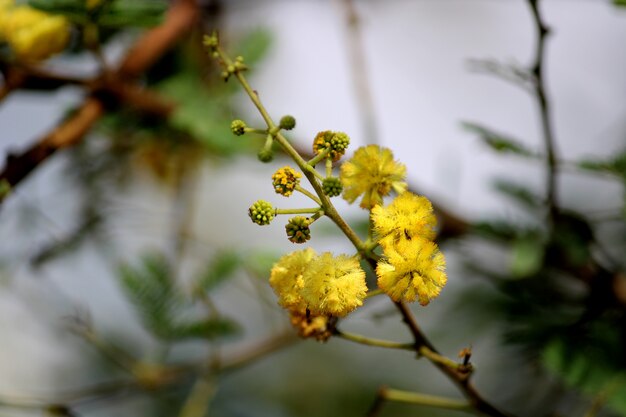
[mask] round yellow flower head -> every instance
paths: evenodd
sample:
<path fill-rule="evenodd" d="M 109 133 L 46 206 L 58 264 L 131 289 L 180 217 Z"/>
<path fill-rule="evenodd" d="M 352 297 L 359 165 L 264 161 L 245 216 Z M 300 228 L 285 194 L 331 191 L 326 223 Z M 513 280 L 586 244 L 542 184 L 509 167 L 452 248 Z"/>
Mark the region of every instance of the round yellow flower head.
<path fill-rule="evenodd" d="M 269 281 L 270 285 L 278 296 L 278 303 L 283 307 L 290 310 L 304 314 L 306 310 L 306 306 L 300 293 L 304 285 L 303 274 L 316 255 L 315 251 L 308 247 L 307 249 L 293 252 L 282 257 L 272 268 Z"/>
<path fill-rule="evenodd" d="M 407 167 L 393 160 L 393 154 L 391 150 L 374 145 L 358 148 L 353 157 L 342 165 L 340 171 L 340 178 L 344 187 L 343 198 L 350 203 L 354 202 L 359 196 L 363 195 L 359 207 L 370 209 L 383 203 L 383 197 L 387 195 L 393 190 L 399 194 L 407 190 L 407 185 L 405 181 Z"/>
<path fill-rule="evenodd" d="M 284 196 L 288 197 L 292 194 L 294 189 L 299 185 L 300 179 L 302 175 L 289 166 L 286 166 L 276 171 L 272 176 L 273 184 L 275 192 Z"/>
<path fill-rule="evenodd" d="M 3 15 L 0 21 L 0 32 L 19 59 L 26 61 L 36 61 L 43 60 L 63 50 L 69 41 L 70 35 L 70 28 L 68 20 L 61 16 L 51 15 L 27 6 L 19 6 L 1 11 Z"/>
<path fill-rule="evenodd" d="M 356 258 L 343 255 L 334 258 L 331 253 L 325 252 L 308 265 L 303 275 L 304 283 L 301 293 L 308 309 L 315 315 L 330 315 L 340 317 L 344 316 L 356 308 L 362 305 L 367 291 L 365 279 L 365 274 Z"/>
<path fill-rule="evenodd" d="M 433 299 L 437 297 L 447 281 L 445 270 L 445 259 L 435 243 L 422 238 L 414 238 L 410 240 L 402 240 L 392 247 L 387 247 L 384 251 L 386 258 L 378 262 L 376 270 L 378 278 L 378 286 L 396 302 L 400 301 L 411 302 L 417 299 L 421 305 L 426 305 Z"/>
<path fill-rule="evenodd" d="M 306 338 L 314 338 L 320 342 L 324 342 L 328 340 L 332 334 L 332 327 L 329 322 L 330 318 L 327 316 L 317 316 L 299 312 L 291 311 L 289 312 L 291 324 L 297 329 L 299 337 Z"/>
<path fill-rule="evenodd" d="M 403 239 L 411 239 L 415 237 L 421 237 L 428 240 L 432 240 L 435 236 L 436 218 L 434 214 L 431 202 L 425 197 L 417 195 L 407 191 L 401 194 L 393 200 L 391 204 L 386 207 L 379 205 L 374 207 L 371 212 L 375 233 L 378 235 L 380 244 L 384 247 L 390 245 Z"/>

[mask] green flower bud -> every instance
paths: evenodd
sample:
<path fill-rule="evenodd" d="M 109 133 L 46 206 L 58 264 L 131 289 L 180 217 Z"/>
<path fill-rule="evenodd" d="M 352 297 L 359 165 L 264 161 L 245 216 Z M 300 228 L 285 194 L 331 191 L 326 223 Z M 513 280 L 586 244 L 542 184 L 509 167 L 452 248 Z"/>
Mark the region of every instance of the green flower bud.
<path fill-rule="evenodd" d="M 339 177 L 328 177 L 323 180 L 322 185 L 323 193 L 330 197 L 338 196 L 342 193 L 343 187 Z"/>
<path fill-rule="evenodd" d="M 290 115 L 286 115 L 281 118 L 279 123 L 279 127 L 282 129 L 287 130 L 291 130 L 295 127 L 296 123 L 296 121 L 294 117 Z"/>
<path fill-rule="evenodd" d="M 250 207 L 248 212 L 249 216 L 254 223 L 261 225 L 268 225 L 273 219 L 275 215 L 275 210 L 269 202 L 262 200 L 258 200 Z"/>
<path fill-rule="evenodd" d="M 233 120 L 230 127 L 233 134 L 237 136 L 242 136 L 245 132 L 245 128 L 247 127 L 244 121 L 237 119 Z"/>
<path fill-rule="evenodd" d="M 216 34 L 211 34 L 213 35 L 205 35 L 203 39 L 203 44 L 208 47 L 208 48 L 213 49 L 217 48 L 219 44 L 219 40 Z"/>
<path fill-rule="evenodd" d="M 285 227 L 288 238 L 290 242 L 297 243 L 304 243 L 310 239 L 310 231 L 309 227 L 310 223 L 310 219 L 301 216 L 297 216 L 290 219 Z"/>
<path fill-rule="evenodd" d="M 273 159 L 273 152 L 271 148 L 263 148 L 258 152 L 257 156 L 260 161 L 266 163 L 271 162 Z"/>

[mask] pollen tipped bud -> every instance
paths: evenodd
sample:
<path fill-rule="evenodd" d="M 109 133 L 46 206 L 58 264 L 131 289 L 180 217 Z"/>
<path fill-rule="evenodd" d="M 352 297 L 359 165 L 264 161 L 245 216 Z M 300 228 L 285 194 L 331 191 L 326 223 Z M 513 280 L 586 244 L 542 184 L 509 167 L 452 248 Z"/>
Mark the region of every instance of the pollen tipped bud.
<path fill-rule="evenodd" d="M 276 193 L 280 194 L 284 196 L 288 197 L 292 194 L 294 189 L 298 186 L 300 182 L 301 174 L 288 166 L 286 166 L 276 171 L 272 176 L 273 184 Z"/>
<path fill-rule="evenodd" d="M 309 227 L 311 222 L 309 218 L 304 217 L 300 216 L 297 216 L 290 219 L 285 227 L 288 238 L 292 243 L 304 243 L 310 239 L 310 231 Z"/>
<path fill-rule="evenodd" d="M 294 127 L 295 129 L 296 121 L 294 117 L 290 115 L 286 115 L 281 118 L 279 123 L 279 127 L 282 129 L 287 130 L 292 130 Z"/>
<path fill-rule="evenodd" d="M 328 177 L 323 180 L 322 185 L 323 192 L 329 197 L 335 197 L 340 195 L 343 189 L 343 185 L 338 177 Z"/>
<path fill-rule="evenodd" d="M 269 202 L 262 200 L 258 200 L 249 208 L 248 212 L 249 216 L 253 222 L 259 225 L 268 225 L 273 219 L 275 215 L 275 210 Z"/>
<path fill-rule="evenodd" d="M 231 122 L 231 127 L 230 125 L 231 131 L 232 133 L 237 136 L 241 136 L 245 134 L 247 125 L 246 124 L 243 120 L 236 119 Z"/>
<path fill-rule="evenodd" d="M 342 132 L 322 131 L 317 134 L 314 140 L 313 149 L 316 154 L 319 154 L 329 148 L 329 156 L 332 160 L 334 162 L 338 161 L 344 154 L 350 142 L 350 139 L 348 135 Z"/>

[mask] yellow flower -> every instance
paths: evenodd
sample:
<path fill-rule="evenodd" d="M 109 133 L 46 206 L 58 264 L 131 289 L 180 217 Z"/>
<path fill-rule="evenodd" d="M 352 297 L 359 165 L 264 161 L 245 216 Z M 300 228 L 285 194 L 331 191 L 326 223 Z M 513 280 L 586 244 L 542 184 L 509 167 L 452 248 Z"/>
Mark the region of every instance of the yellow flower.
<path fill-rule="evenodd" d="M 349 203 L 354 202 L 359 196 L 363 195 L 360 206 L 366 209 L 370 209 L 377 205 L 382 204 L 384 196 L 388 195 L 392 189 L 398 194 L 406 191 L 407 185 L 405 181 L 406 169 L 404 165 L 394 161 L 392 151 L 386 148 L 381 148 L 375 144 L 357 149 L 353 157 L 341 166 L 340 177 L 344 187 L 343 196 Z"/>
<path fill-rule="evenodd" d="M 415 237 L 421 237 L 428 240 L 432 240 L 435 236 L 436 218 L 434 214 L 431 202 L 425 197 L 416 195 L 410 192 L 404 192 L 394 199 L 392 203 L 386 207 L 379 205 L 373 208 L 371 212 L 375 232 L 379 238 L 379 241 L 383 247 L 390 245 L 403 239 L 411 239 Z"/>
<path fill-rule="evenodd" d="M 273 184 L 275 192 L 284 196 L 288 197 L 292 194 L 294 189 L 299 185 L 300 179 L 302 175 L 289 166 L 286 166 L 276 171 L 272 176 Z"/>
<path fill-rule="evenodd" d="M 304 314 L 306 310 L 306 306 L 300 293 L 304 285 L 303 274 L 316 255 L 315 250 L 308 248 L 304 250 L 293 252 L 282 257 L 272 268 L 270 275 L 269 283 L 278 296 L 278 303 L 284 308 Z"/>
<path fill-rule="evenodd" d="M 433 299 L 437 297 L 447 281 L 445 270 L 445 259 L 435 243 L 422 238 L 414 238 L 409 240 L 401 240 L 392 246 L 386 247 L 384 253 L 386 258 L 378 262 L 376 270 L 378 278 L 378 286 L 395 301 L 402 301 L 411 302 L 417 299 L 421 305 L 426 305 Z"/>
<path fill-rule="evenodd" d="M 37 61 L 45 59 L 63 50 L 69 41 L 70 35 L 70 29 L 69 22 L 64 17 L 48 14 L 27 6 L 18 6 L 10 9 L 2 8 L 2 17 L 0 21 L 0 33 L 10 46 L 19 59 L 27 61 Z"/>
<path fill-rule="evenodd" d="M 344 316 L 356 308 L 362 305 L 367 291 L 365 280 L 365 274 L 356 258 L 343 255 L 334 258 L 331 253 L 325 252 L 308 265 L 303 275 L 304 283 L 301 294 L 310 312 L 316 315 Z"/>

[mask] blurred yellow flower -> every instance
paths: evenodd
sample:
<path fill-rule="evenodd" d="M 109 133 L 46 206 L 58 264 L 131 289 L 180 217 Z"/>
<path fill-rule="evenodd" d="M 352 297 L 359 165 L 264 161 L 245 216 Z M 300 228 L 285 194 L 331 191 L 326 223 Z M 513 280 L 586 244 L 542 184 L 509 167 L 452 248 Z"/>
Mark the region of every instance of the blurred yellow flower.
<path fill-rule="evenodd" d="M 431 202 L 425 197 L 417 195 L 407 191 L 401 194 L 397 197 L 386 207 L 379 205 L 373 208 L 371 214 L 375 232 L 379 239 L 381 246 L 385 247 L 393 244 L 403 239 L 411 239 L 415 237 L 420 237 L 429 240 L 434 239 L 435 235 L 436 218 L 434 214 Z"/>
<path fill-rule="evenodd" d="M 353 157 L 342 165 L 340 171 L 340 178 L 344 187 L 343 198 L 350 203 L 354 202 L 359 196 L 364 195 L 359 205 L 367 210 L 383 203 L 383 197 L 387 195 L 393 190 L 397 193 L 406 192 L 407 186 L 405 181 L 406 173 L 406 167 L 402 164 L 394 161 L 392 151 L 386 148 L 382 148 L 376 145 L 371 145 L 357 149 Z"/>
<path fill-rule="evenodd" d="M 62 51 L 68 43 L 70 36 L 70 26 L 68 20 L 61 16 L 51 15 L 27 6 L 20 6 L 9 8 L 2 6 L 0 13 L 0 33 L 10 46 L 18 58 L 25 61 L 37 61 L 42 60 Z"/>
<path fill-rule="evenodd" d="M 303 300 L 301 295 L 301 291 L 304 285 L 303 274 L 316 255 L 315 251 L 308 247 L 307 249 L 290 253 L 282 257 L 272 268 L 270 275 L 269 283 L 278 296 L 278 303 L 283 307 L 290 310 L 304 314 L 306 310 L 306 305 Z"/>
<path fill-rule="evenodd" d="M 417 299 L 421 305 L 426 305 L 433 299 L 437 297 L 447 281 L 445 270 L 445 258 L 434 242 L 419 237 L 408 240 L 402 240 L 393 245 L 384 248 L 385 259 L 379 261 L 376 270 L 378 278 L 378 286 L 396 302 L 400 301 L 411 302 Z"/>
<path fill-rule="evenodd" d="M 329 315 L 341 317 L 347 314 L 363 304 L 363 300 L 367 292 L 367 288 L 365 280 L 365 273 L 362 269 L 357 258 L 344 255 L 334 257 L 331 253 L 325 252 L 308 265 L 303 275 L 304 283 L 301 293 L 309 311 L 316 315 Z"/>

